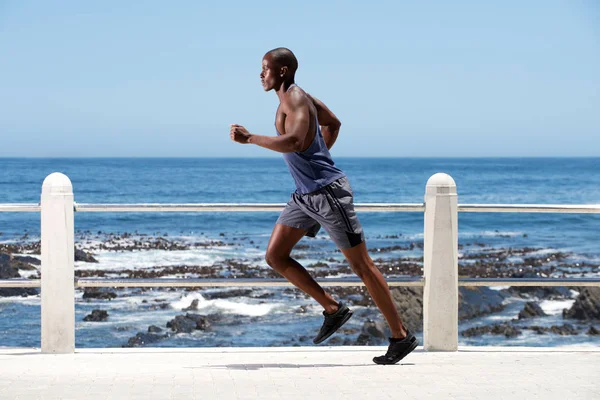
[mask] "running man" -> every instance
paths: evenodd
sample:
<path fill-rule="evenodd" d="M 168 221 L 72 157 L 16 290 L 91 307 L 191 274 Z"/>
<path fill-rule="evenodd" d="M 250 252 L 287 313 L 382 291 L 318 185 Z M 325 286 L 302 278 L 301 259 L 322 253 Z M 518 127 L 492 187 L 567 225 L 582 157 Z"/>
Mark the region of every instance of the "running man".
<path fill-rule="evenodd" d="M 322 225 L 344 255 L 352 269 L 364 283 L 377 306 L 384 316 L 391 330 L 390 344 L 386 354 L 372 360 L 378 364 L 396 364 L 418 346 L 418 341 L 404 326 L 393 302 L 387 283 L 368 254 L 363 231 L 354 209 L 352 189 L 344 172 L 335 166 L 329 151 L 337 139 L 341 123 L 328 107 L 295 84 L 295 75 L 298 65 L 297 59 L 289 49 L 278 48 L 268 52 L 262 60 L 261 82 L 265 91 L 275 90 L 280 102 L 276 115 L 277 136 L 265 136 L 252 134 L 241 125 L 231 125 L 230 136 L 233 141 L 243 144 L 253 144 L 274 151 L 282 153 L 296 185 L 296 190 L 279 217 L 272 233 L 266 253 L 266 262 L 290 282 L 313 298 L 323 307 L 324 322 L 313 342 L 317 344 L 323 342 L 339 329 L 352 315 L 352 311 L 344 304 L 333 299 L 309 274 L 306 269 L 290 256 L 292 249 L 304 235 L 314 237 Z"/>

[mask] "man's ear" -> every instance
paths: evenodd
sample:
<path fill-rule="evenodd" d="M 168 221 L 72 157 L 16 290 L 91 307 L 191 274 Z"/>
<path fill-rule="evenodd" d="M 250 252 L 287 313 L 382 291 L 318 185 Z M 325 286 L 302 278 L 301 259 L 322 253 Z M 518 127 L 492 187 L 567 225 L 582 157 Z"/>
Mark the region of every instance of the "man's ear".
<path fill-rule="evenodd" d="M 280 71 L 280 75 L 282 78 L 286 75 L 288 71 L 288 67 L 286 66 L 282 66 L 284 67 L 281 67 Z"/>

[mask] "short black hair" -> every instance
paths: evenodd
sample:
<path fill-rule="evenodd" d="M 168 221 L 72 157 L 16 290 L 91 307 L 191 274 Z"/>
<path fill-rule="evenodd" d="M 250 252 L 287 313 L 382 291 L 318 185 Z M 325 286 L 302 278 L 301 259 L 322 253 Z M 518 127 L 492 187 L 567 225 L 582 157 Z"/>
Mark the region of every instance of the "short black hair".
<path fill-rule="evenodd" d="M 290 49 L 282 47 L 274 49 L 266 53 L 271 56 L 276 65 L 280 67 L 286 66 L 290 72 L 293 77 L 298 68 L 298 63 L 297 59 Z"/>

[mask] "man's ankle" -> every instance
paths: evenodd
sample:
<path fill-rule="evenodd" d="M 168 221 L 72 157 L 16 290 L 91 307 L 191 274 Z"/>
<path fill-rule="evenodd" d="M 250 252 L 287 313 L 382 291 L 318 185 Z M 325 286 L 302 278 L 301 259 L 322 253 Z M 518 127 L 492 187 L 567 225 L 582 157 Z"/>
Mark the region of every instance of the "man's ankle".
<path fill-rule="evenodd" d="M 407 337 L 408 335 L 408 330 L 404 327 L 403 326 L 400 330 L 393 332 L 392 333 L 392 338 L 395 339 L 403 339 Z"/>
<path fill-rule="evenodd" d="M 339 309 L 339 304 L 337 303 L 334 304 L 329 306 L 325 308 L 325 313 L 328 314 L 332 314 L 336 313 Z"/>

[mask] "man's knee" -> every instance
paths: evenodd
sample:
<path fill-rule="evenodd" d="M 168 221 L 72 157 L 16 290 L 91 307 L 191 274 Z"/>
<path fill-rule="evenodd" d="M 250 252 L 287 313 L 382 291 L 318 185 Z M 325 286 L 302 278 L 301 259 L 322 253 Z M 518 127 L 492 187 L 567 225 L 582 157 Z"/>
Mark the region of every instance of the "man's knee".
<path fill-rule="evenodd" d="M 270 267 L 274 267 L 275 261 L 272 254 L 267 251 L 265 255 L 265 261 Z"/>
<path fill-rule="evenodd" d="M 354 272 L 358 277 L 362 279 L 364 276 L 369 274 L 373 272 L 373 270 L 376 270 L 376 267 L 373 261 L 369 259 L 370 260 L 363 260 L 359 262 L 355 262 L 350 264 L 351 267 Z"/>
<path fill-rule="evenodd" d="M 275 250 L 271 249 L 267 249 L 267 251 L 265 255 L 265 260 L 267 264 L 268 265 L 272 268 L 277 270 L 282 264 L 282 260 L 283 261 L 290 256 L 288 255 L 283 255 Z"/>

